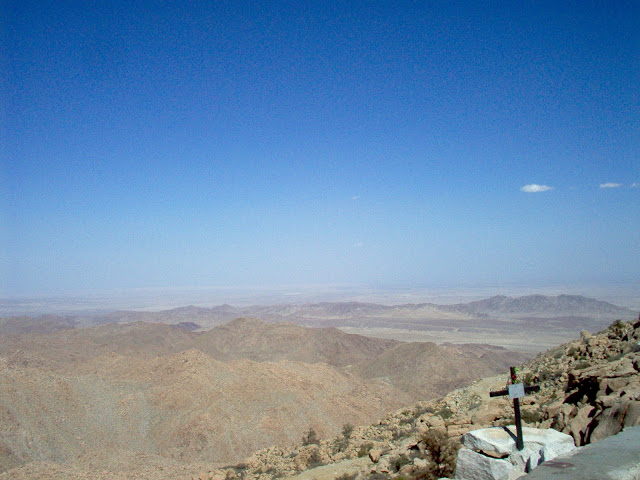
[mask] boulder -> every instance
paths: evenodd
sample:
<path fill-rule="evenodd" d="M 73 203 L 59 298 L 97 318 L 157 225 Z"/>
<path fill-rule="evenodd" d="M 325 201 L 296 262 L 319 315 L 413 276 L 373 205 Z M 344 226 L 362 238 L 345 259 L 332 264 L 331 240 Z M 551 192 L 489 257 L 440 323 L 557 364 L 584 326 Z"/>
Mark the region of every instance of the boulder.
<path fill-rule="evenodd" d="M 577 414 L 570 422 L 569 426 L 570 432 L 574 439 L 576 445 L 584 445 L 588 435 L 588 429 L 593 420 L 596 408 L 590 405 L 586 405 L 579 409 Z"/>
<path fill-rule="evenodd" d="M 458 437 L 466 433 L 472 428 L 473 428 L 471 424 L 463 424 L 461 425 L 450 425 L 447 431 L 449 437 Z"/>
<path fill-rule="evenodd" d="M 596 418 L 597 423 L 591 434 L 590 439 L 591 442 L 597 442 L 609 436 L 616 434 L 626 427 L 631 427 L 640 425 L 640 402 L 637 401 L 621 400 L 611 407 L 606 409 Z"/>
<path fill-rule="evenodd" d="M 441 431 L 446 433 L 446 425 L 444 420 L 438 415 L 429 414 L 425 414 L 420 417 L 416 423 L 417 430 L 421 433 L 426 433 L 428 430 L 433 429 Z"/>
<path fill-rule="evenodd" d="M 471 419 L 471 423 L 475 425 L 490 425 L 494 420 L 500 419 L 504 417 L 504 413 L 503 409 L 499 406 L 494 404 L 490 404 L 485 408 L 478 411 L 473 415 Z"/>
<path fill-rule="evenodd" d="M 464 447 L 459 453 L 456 468 L 456 478 L 462 480 L 488 479 L 495 480 L 509 480 L 514 479 L 530 471 L 542 462 L 575 449 L 575 445 L 571 436 L 550 429 L 546 430 L 523 427 L 523 437 L 525 445 L 524 450 L 517 450 L 515 443 L 516 434 L 514 426 L 488 428 L 469 432 L 462 437 Z"/>
<path fill-rule="evenodd" d="M 420 469 L 426 468 L 428 465 L 428 461 L 424 459 L 420 458 L 415 458 L 413 461 L 414 466 Z"/>
<path fill-rule="evenodd" d="M 455 478 L 461 480 L 505 480 L 509 479 L 509 475 L 515 468 L 509 461 L 502 459 L 491 458 L 463 447 L 458 454 L 456 469 Z"/>
<path fill-rule="evenodd" d="M 462 442 L 466 448 L 479 452 L 490 452 L 504 457 L 508 456 L 517 450 L 515 442 L 516 434 L 516 429 L 514 425 L 507 427 L 494 427 L 471 431 L 462 436 Z M 533 449 L 541 450 L 545 445 L 554 444 L 570 445 L 572 448 L 576 448 L 572 437 L 552 429 L 539 429 L 527 427 L 523 427 L 523 439 L 526 446 Z"/>
<path fill-rule="evenodd" d="M 624 428 L 638 426 L 640 426 L 640 401 L 630 401 L 624 418 L 623 425 Z"/>
<path fill-rule="evenodd" d="M 373 463 L 377 463 L 379 460 L 382 454 L 382 450 L 380 449 L 374 449 L 370 450 L 368 455 L 370 459 Z"/>

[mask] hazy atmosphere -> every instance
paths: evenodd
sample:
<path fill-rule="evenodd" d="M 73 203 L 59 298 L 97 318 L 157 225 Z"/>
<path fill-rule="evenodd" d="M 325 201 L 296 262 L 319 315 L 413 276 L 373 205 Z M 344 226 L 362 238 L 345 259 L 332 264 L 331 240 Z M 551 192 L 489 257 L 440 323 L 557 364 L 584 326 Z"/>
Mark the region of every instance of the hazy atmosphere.
<path fill-rule="evenodd" d="M 640 39 L 638 2 L 513 3 L 371 2 L 25 2 L 4 2 L 2 9 L 2 49 L 0 293 L 4 297 L 137 288 L 250 287 L 288 285 L 341 285 L 438 287 L 527 285 L 638 284 L 640 268 Z"/>
<path fill-rule="evenodd" d="M 415 480 L 513 478 L 549 468 L 576 478 L 640 478 L 640 2 L 230 1 L 0 1 L 0 480 Z"/>

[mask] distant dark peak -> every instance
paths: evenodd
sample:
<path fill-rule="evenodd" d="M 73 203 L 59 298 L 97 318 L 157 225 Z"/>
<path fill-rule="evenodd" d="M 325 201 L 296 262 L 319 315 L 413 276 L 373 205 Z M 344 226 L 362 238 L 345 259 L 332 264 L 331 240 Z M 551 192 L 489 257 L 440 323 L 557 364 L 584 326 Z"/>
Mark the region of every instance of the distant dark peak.
<path fill-rule="evenodd" d="M 201 328 L 201 326 L 193 322 L 181 322 L 176 325 L 176 327 L 189 331 L 193 331 L 197 330 Z"/>

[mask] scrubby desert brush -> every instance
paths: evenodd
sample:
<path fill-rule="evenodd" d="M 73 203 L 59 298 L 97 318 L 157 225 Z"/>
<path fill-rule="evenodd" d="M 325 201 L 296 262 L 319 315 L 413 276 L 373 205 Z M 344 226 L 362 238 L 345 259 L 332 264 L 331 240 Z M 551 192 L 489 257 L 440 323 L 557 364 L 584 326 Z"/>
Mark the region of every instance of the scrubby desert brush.
<path fill-rule="evenodd" d="M 413 478 L 417 480 L 436 480 L 443 477 L 452 478 L 455 472 L 455 468 L 458 450 L 460 446 L 458 443 L 452 440 L 443 431 L 432 429 L 422 435 L 421 440 L 425 447 L 425 451 L 429 462 L 427 466 L 416 473 Z"/>
<path fill-rule="evenodd" d="M 316 432 L 313 428 L 310 428 L 304 436 L 303 435 L 302 441 L 302 445 L 304 446 L 311 445 L 315 444 L 316 445 L 320 443 L 319 439 Z"/>

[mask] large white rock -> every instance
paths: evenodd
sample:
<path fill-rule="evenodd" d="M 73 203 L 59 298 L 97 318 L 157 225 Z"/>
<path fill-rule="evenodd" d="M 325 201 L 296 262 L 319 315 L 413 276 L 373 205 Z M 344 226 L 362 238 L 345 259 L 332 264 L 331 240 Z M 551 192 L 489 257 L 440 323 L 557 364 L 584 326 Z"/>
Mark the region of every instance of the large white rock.
<path fill-rule="evenodd" d="M 510 476 L 510 472 L 514 470 L 514 466 L 507 460 L 501 459 L 491 458 L 463 447 L 459 450 L 455 474 L 455 478 L 461 480 L 508 480 Z"/>
<path fill-rule="evenodd" d="M 482 452 L 491 456 L 506 457 L 517 450 L 515 441 L 516 437 L 516 430 L 515 426 L 509 426 L 507 427 L 492 427 L 468 432 L 462 436 L 462 442 L 465 447 L 478 452 Z M 527 427 L 523 427 L 523 435 L 524 445 L 530 449 L 540 451 L 546 446 L 554 446 L 553 448 L 563 453 L 575 448 L 574 440 L 571 436 L 552 429 L 539 429 Z"/>
<path fill-rule="evenodd" d="M 515 446 L 515 426 L 505 427 L 495 427 L 472 431 L 463 435 L 462 440 L 465 447 L 460 450 L 456 467 L 456 479 L 463 480 L 512 480 L 530 471 L 543 462 L 575 449 L 573 437 L 550 429 L 523 428 L 524 449 L 520 451 Z"/>

